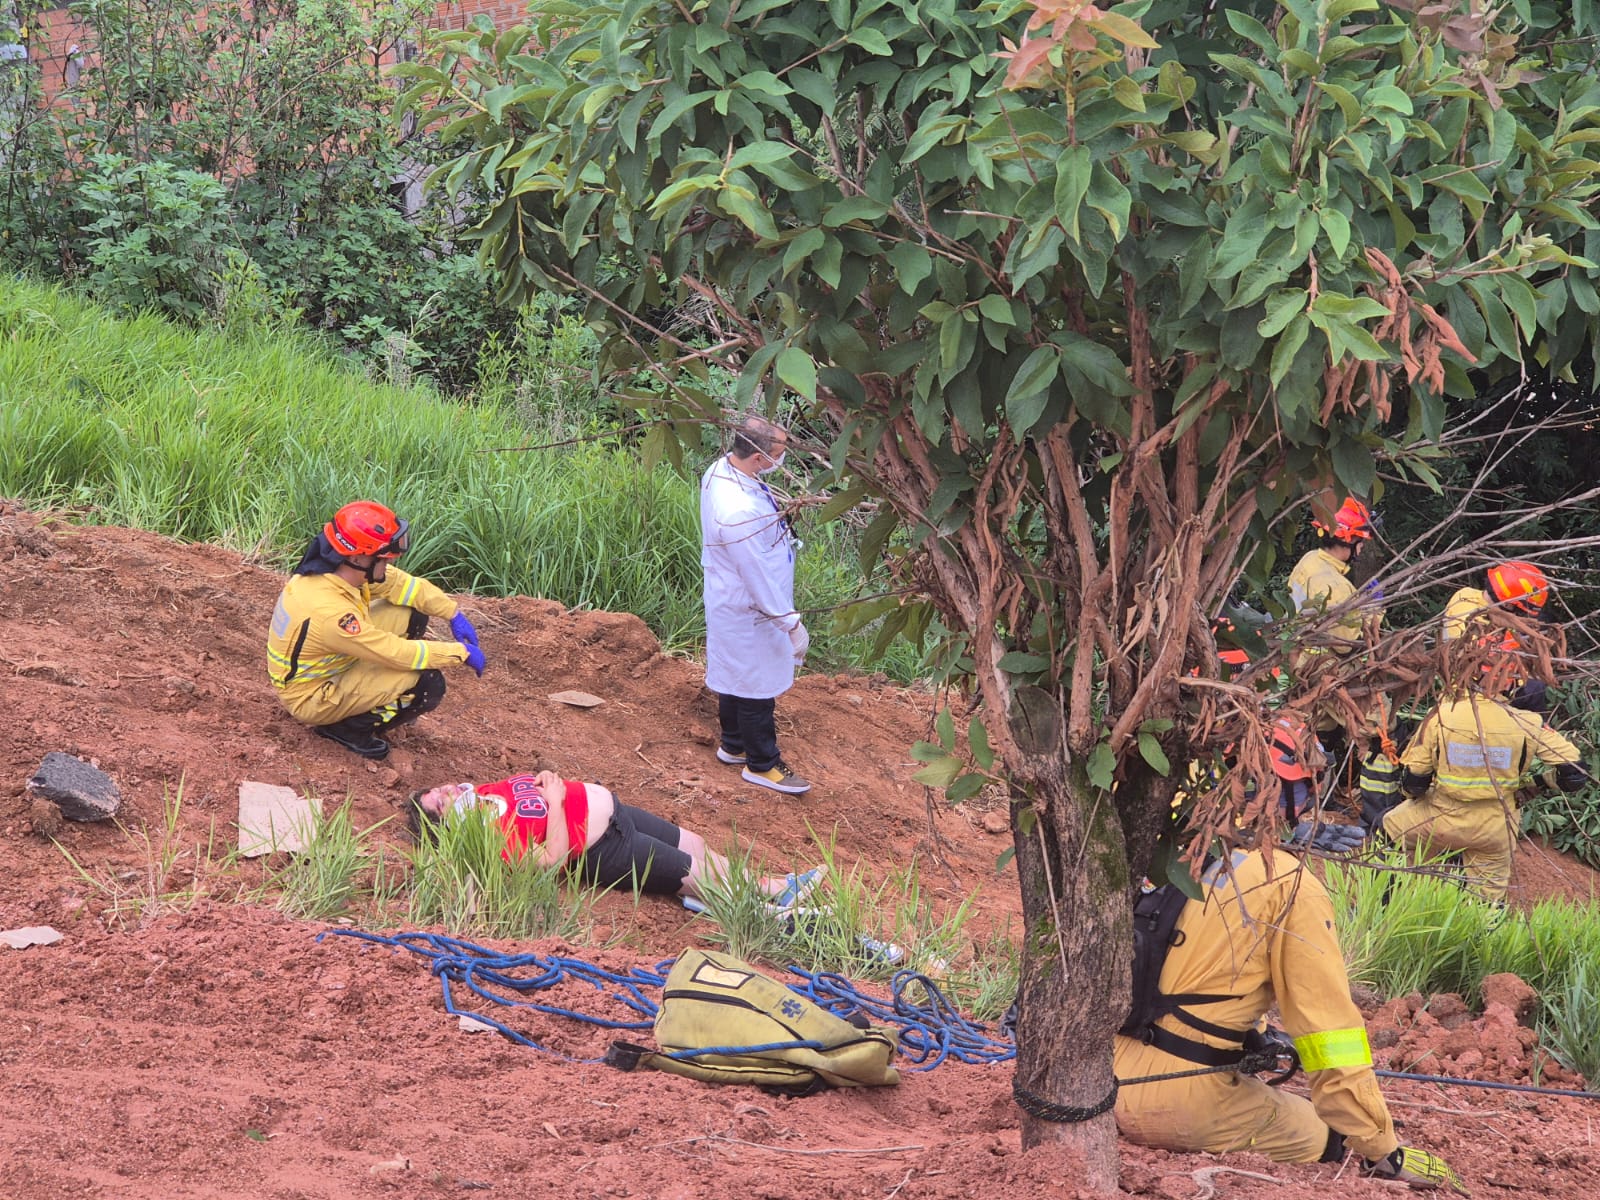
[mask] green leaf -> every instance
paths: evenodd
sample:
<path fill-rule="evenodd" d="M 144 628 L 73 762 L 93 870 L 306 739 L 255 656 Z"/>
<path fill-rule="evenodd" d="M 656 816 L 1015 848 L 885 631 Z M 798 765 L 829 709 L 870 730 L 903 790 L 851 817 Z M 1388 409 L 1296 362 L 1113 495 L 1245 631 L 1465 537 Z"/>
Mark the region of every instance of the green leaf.
<path fill-rule="evenodd" d="M 1016 850 L 1014 845 L 1004 849 L 997 857 L 994 870 L 997 875 L 1006 867 L 1015 856 Z"/>
<path fill-rule="evenodd" d="M 912 780 L 926 786 L 943 789 L 949 786 L 962 771 L 964 765 L 960 759 L 953 756 L 946 756 L 931 762 L 912 776 Z"/>
<path fill-rule="evenodd" d="M 1021 651 L 1010 651 L 1000 657 L 996 665 L 999 670 L 1014 674 L 1019 673 L 1032 673 L 1044 671 L 1050 666 L 1050 660 L 1044 656 Z"/>
<path fill-rule="evenodd" d="M 835 494 L 817 513 L 815 519 L 820 523 L 826 523 L 835 519 L 852 509 L 864 499 L 868 490 L 864 483 L 857 483 L 846 490 Z"/>
<path fill-rule="evenodd" d="M 1054 194 L 1055 214 L 1073 241 L 1079 241 L 1081 208 L 1089 187 L 1093 163 L 1089 149 L 1082 145 L 1073 145 L 1064 150 L 1057 161 Z"/>
<path fill-rule="evenodd" d="M 952 715 L 948 707 L 943 707 L 937 714 L 934 725 L 936 735 L 939 743 L 947 753 L 953 752 L 955 744 L 955 733 Z"/>
<path fill-rule="evenodd" d="M 1052 340 L 1061 346 L 1063 364 L 1080 373 L 1089 386 L 1111 396 L 1125 396 L 1133 393 L 1125 365 L 1110 348 L 1074 332 L 1062 331 L 1052 336 Z"/>
<path fill-rule="evenodd" d="M 980 300 L 978 305 L 979 311 L 985 319 L 1007 326 L 1014 326 L 1015 322 L 1010 301 L 996 293 L 987 293 Z"/>
<path fill-rule="evenodd" d="M 974 760 L 983 771 L 992 771 L 996 756 L 990 744 L 986 728 L 980 718 L 975 716 L 969 724 L 968 737 Z"/>
<path fill-rule="evenodd" d="M 1386 109 L 1412 116 L 1414 111 L 1412 98 L 1403 90 L 1393 85 L 1379 85 L 1368 90 L 1364 97 L 1368 105 L 1375 108 Z"/>
<path fill-rule="evenodd" d="M 1303 311 L 1309 294 L 1305 289 L 1295 288 L 1281 290 L 1268 297 L 1266 303 L 1266 316 L 1258 323 L 1257 331 L 1264 338 L 1270 338 L 1279 334 L 1295 316 Z"/>
<path fill-rule="evenodd" d="M 1332 443 L 1331 452 L 1335 475 L 1349 493 L 1366 496 L 1371 496 L 1376 476 L 1376 466 L 1371 450 L 1360 442 L 1350 438 L 1341 438 Z"/>
<path fill-rule="evenodd" d="M 1120 240 L 1127 228 L 1131 209 L 1131 195 L 1127 187 L 1109 169 L 1105 164 L 1097 160 L 1091 166 L 1089 190 L 1086 197 L 1087 203 L 1104 217 L 1110 227 L 1113 240 Z"/>
<path fill-rule="evenodd" d="M 1146 49 L 1159 49 L 1159 44 L 1148 33 L 1131 19 L 1115 12 L 1103 12 L 1092 26 L 1098 33 L 1103 33 L 1125 46 Z"/>
<path fill-rule="evenodd" d="M 1035 349 L 1024 362 L 1013 378 L 1003 403 L 1007 420 L 1018 435 L 1027 435 L 1042 414 L 1048 397 L 1049 388 L 1059 370 L 1060 355 L 1054 346 L 1047 345 Z"/>
<path fill-rule="evenodd" d="M 796 347 L 787 347 L 781 351 L 776 360 L 776 371 L 780 380 L 809 401 L 816 401 L 817 376 L 816 365 L 810 354 Z"/>
<path fill-rule="evenodd" d="M 977 773 L 967 773 L 956 779 L 946 790 L 945 797 L 950 804 L 958 804 L 978 794 L 988 781 L 985 775 Z"/>
<path fill-rule="evenodd" d="M 894 53 L 886 37 L 876 28 L 869 26 L 862 26 L 851 31 L 846 38 L 846 42 L 860 47 L 873 55 L 888 56 Z"/>
<path fill-rule="evenodd" d="M 1310 321 L 1304 313 L 1300 313 L 1291 320 L 1274 347 L 1270 362 L 1269 377 L 1273 387 L 1280 386 L 1292 365 L 1296 356 L 1307 340 L 1311 327 Z"/>
<path fill-rule="evenodd" d="M 863 533 L 861 537 L 859 556 L 863 578 L 868 578 L 878 566 L 888 539 L 899 523 L 898 513 L 890 506 L 885 505 Z"/>
<path fill-rule="evenodd" d="M 919 284 L 931 274 L 933 268 L 932 257 L 925 249 L 913 243 L 905 242 L 897 245 L 887 253 L 887 260 L 894 269 L 900 289 L 907 295 L 914 295 Z"/>
<path fill-rule="evenodd" d="M 1339 210 L 1331 208 L 1324 208 L 1317 214 L 1323 231 L 1335 256 L 1342 260 L 1345 256 L 1351 240 L 1351 226 L 1348 218 Z"/>
<path fill-rule="evenodd" d="M 1087 774 L 1091 785 L 1101 789 L 1110 789 L 1114 780 L 1116 764 L 1116 757 L 1108 742 L 1099 742 L 1090 754 L 1087 765 Z"/>
<path fill-rule="evenodd" d="M 1121 106 L 1131 111 L 1142 113 L 1147 111 L 1143 92 L 1136 81 L 1131 76 L 1123 75 L 1118 78 L 1112 87 L 1112 95 Z"/>
<path fill-rule="evenodd" d="M 1141 755 L 1149 766 L 1163 776 L 1170 774 L 1171 765 L 1158 740 L 1151 733 L 1141 732 L 1136 735 Z"/>

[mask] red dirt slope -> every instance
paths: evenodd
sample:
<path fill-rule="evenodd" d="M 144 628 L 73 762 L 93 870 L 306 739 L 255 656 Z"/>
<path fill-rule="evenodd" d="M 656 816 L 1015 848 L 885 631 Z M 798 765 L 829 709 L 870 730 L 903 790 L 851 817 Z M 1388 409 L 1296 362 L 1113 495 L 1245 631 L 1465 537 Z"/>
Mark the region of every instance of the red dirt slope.
<path fill-rule="evenodd" d="M 946 1065 L 889 1089 L 792 1100 L 565 1061 L 457 1028 L 418 959 L 341 938 L 313 941 L 320 928 L 232 899 L 260 875 L 179 861 L 172 886 L 195 886 L 198 902 L 123 931 L 58 849 L 33 835 L 23 783 L 50 749 L 89 756 L 121 783 L 126 827 L 67 825 L 61 844 L 90 873 L 137 887 L 151 859 L 139 834 L 159 835 L 164 797 L 182 780 L 181 843 L 230 842 L 239 781 L 253 778 L 352 803 L 363 826 L 391 814 L 410 786 L 547 765 L 608 783 L 627 798 L 727 842 L 734 831 L 786 862 L 814 860 L 809 828 L 837 836 L 841 862 L 863 862 L 874 879 L 917 856 L 936 902 L 952 905 L 978 886 L 985 925 L 1017 914 L 1013 877 L 992 873 L 1006 836 L 984 833 L 978 814 L 929 813 L 906 749 L 928 724 L 930 698 L 859 678 L 804 677 L 778 710 L 791 760 L 818 785 L 803 801 L 756 795 L 711 756 L 714 711 L 695 664 L 665 656 L 639 620 L 528 599 L 468 601 L 491 658 L 485 679 L 454 672 L 444 708 L 401 735 L 389 762 L 372 766 L 308 734 L 280 712 L 263 675 L 263 629 L 281 579 L 233 553 L 116 528 L 79 528 L 0 505 L 0 855 L 0 928 L 49 923 L 67 935 L 58 945 L 0 954 L 0 1198 L 357 1198 L 390 1196 L 876 1198 L 1067 1197 L 1079 1188 L 1073 1162 L 1060 1152 L 1020 1154 L 1009 1069 Z M 1387 1088 L 1409 1141 L 1443 1152 L 1481 1195 L 1589 1196 L 1600 1190 L 1591 1125 L 1600 1110 L 1582 1103 L 1396 1084 Z M 1177 1156 L 1127 1148 L 1123 1184 L 1132 1195 L 1273 1197 L 1378 1196 L 1383 1188 L 1330 1166 L 1279 1167 L 1254 1156 Z M 699 929 L 673 904 L 618 907 L 614 945 L 570 952 L 615 967 L 659 961 L 694 943 Z M 576 1059 L 600 1054 L 610 1034 L 532 1015 L 520 1027 Z M 544 699 L 569 687 L 606 697 L 605 707 L 581 712 Z"/>

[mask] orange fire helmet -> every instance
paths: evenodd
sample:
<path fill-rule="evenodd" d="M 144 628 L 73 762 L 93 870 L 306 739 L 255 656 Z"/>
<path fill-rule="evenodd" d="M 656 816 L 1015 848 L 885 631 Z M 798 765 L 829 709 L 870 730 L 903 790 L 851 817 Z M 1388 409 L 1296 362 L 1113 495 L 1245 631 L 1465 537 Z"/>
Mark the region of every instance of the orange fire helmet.
<path fill-rule="evenodd" d="M 1544 607 L 1549 595 L 1549 585 L 1544 573 L 1537 565 L 1524 561 L 1507 561 L 1490 567 L 1487 572 L 1488 589 L 1495 601 L 1530 615 L 1535 615 Z"/>
<path fill-rule="evenodd" d="M 373 555 L 387 559 L 398 558 L 408 547 L 408 522 L 399 518 L 387 506 L 371 501 L 356 501 L 342 506 L 324 528 L 323 533 L 337 552 L 347 556 Z"/>
<path fill-rule="evenodd" d="M 1351 496 L 1345 500 L 1334 515 L 1331 526 L 1314 517 L 1312 525 L 1325 535 L 1346 543 L 1369 539 L 1373 537 L 1371 512 L 1365 504 Z"/>

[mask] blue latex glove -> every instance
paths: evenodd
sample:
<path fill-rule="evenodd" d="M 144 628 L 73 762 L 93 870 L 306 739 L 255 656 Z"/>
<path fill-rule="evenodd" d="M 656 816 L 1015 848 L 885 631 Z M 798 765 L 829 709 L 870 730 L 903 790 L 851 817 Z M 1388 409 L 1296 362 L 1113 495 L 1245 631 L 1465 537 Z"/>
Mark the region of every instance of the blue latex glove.
<path fill-rule="evenodd" d="M 467 644 L 467 651 L 466 664 L 472 668 L 481 679 L 486 667 L 486 660 L 483 650 L 477 644 Z"/>
<path fill-rule="evenodd" d="M 458 611 L 450 620 L 449 627 L 456 640 L 470 647 L 475 647 L 479 645 L 479 636 L 474 626 L 463 612 Z"/>

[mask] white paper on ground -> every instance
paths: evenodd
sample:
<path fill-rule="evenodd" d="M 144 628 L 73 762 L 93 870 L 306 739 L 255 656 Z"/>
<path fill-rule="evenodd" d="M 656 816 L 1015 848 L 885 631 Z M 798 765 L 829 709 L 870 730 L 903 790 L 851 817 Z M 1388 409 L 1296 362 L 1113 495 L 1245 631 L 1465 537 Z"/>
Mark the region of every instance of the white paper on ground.
<path fill-rule="evenodd" d="M 301 797 L 291 788 L 244 780 L 240 785 L 239 808 L 240 854 L 248 859 L 277 851 L 300 851 L 308 845 L 314 833 L 316 818 L 321 814 L 321 802 L 317 799 Z"/>
<path fill-rule="evenodd" d="M 24 927 L 0 931 L 0 941 L 14 949 L 23 949 L 37 945 L 50 945 L 62 940 L 63 936 L 59 931 L 47 926 Z"/>

